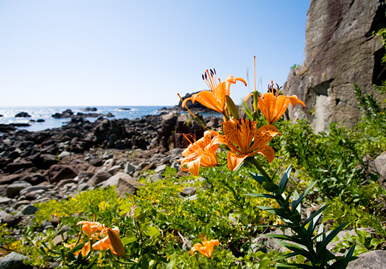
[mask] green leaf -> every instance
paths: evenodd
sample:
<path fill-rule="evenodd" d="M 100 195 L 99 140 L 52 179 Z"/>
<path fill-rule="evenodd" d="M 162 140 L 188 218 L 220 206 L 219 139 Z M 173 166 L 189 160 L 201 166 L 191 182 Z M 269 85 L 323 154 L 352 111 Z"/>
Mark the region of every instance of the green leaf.
<path fill-rule="evenodd" d="M 274 193 L 278 193 L 278 186 L 276 184 L 269 182 L 264 182 L 262 185 L 262 186 L 265 190 L 270 191 Z"/>
<path fill-rule="evenodd" d="M 342 224 L 331 232 L 330 232 L 328 236 L 324 238 L 322 242 L 318 245 L 317 244 L 316 250 L 317 254 L 318 254 L 326 248 L 326 247 L 331 241 L 343 228 L 347 226 L 348 223 L 344 223 Z"/>
<path fill-rule="evenodd" d="M 287 214 L 286 214 L 285 210 L 279 208 L 275 208 L 263 206 L 256 206 L 259 208 L 270 213 L 272 213 L 276 215 L 280 216 L 286 219 L 288 218 Z"/>
<path fill-rule="evenodd" d="M 264 176 L 256 174 L 257 173 L 252 173 L 250 172 L 251 177 L 256 181 L 261 184 L 262 184 L 266 181 L 264 177 Z"/>
<path fill-rule="evenodd" d="M 121 238 L 121 241 L 124 246 L 128 244 L 136 241 L 138 239 L 134 236 L 130 236 L 132 237 L 125 237 Z"/>
<path fill-rule="evenodd" d="M 276 265 L 278 269 L 281 268 L 305 268 L 309 269 L 310 268 L 314 268 L 314 267 L 309 265 L 303 264 L 288 264 L 280 263 Z"/>
<path fill-rule="evenodd" d="M 298 255 L 301 255 L 305 257 L 310 260 L 313 260 L 313 256 L 306 250 L 298 246 L 281 241 L 280 240 L 279 244 L 287 248 L 292 251 Z"/>
<path fill-rule="evenodd" d="M 169 262 L 166 266 L 166 269 L 173 269 L 174 265 L 176 261 L 176 256 L 177 258 L 175 251 L 170 257 Z"/>
<path fill-rule="evenodd" d="M 151 237 L 158 237 L 160 235 L 160 231 L 155 227 L 151 226 L 147 226 L 147 231 L 146 229 L 145 234 Z"/>
<path fill-rule="evenodd" d="M 292 168 L 292 163 L 287 169 L 287 170 L 283 176 L 280 182 L 278 187 L 279 193 L 280 195 L 283 192 L 287 184 L 288 180 L 289 179 Z"/>
<path fill-rule="evenodd" d="M 142 258 L 142 260 L 141 269 L 148 269 L 149 267 L 149 263 L 147 255 L 144 255 Z"/>
<path fill-rule="evenodd" d="M 251 121 L 253 121 L 253 114 L 251 110 L 249 108 L 245 101 L 243 101 L 243 102 L 245 109 L 245 111 L 243 108 L 243 110 Z"/>
<path fill-rule="evenodd" d="M 310 215 L 310 217 L 304 221 L 303 226 L 304 227 L 308 222 L 312 220 L 313 220 L 316 216 L 318 220 L 319 220 L 319 219 L 321 215 L 322 211 L 325 211 L 323 210 L 329 206 L 330 205 L 325 205 L 323 206 L 317 210 L 317 211 Z M 318 221 L 316 221 L 313 223 L 317 223 Z M 321 214 L 320 215 L 320 216 L 317 215 Z"/>
<path fill-rule="evenodd" d="M 260 194 L 246 194 L 244 195 L 249 196 L 263 198 L 273 198 L 274 200 L 275 196 L 274 195 L 268 194 L 264 194 L 258 193 Z"/>
<path fill-rule="evenodd" d="M 239 114 L 237 106 L 235 104 L 230 96 L 226 95 L 225 98 L 226 96 L 227 107 L 229 111 L 233 116 L 236 120 L 239 120 Z"/>
<path fill-rule="evenodd" d="M 345 256 L 345 257 L 349 258 L 352 257 L 353 254 L 355 249 L 356 245 L 353 245 L 348 251 Z"/>
<path fill-rule="evenodd" d="M 72 248 L 70 252 L 73 253 L 74 253 L 81 250 L 84 246 L 85 244 L 85 242 L 81 243 L 77 245 L 76 245 Z"/>
<path fill-rule="evenodd" d="M 292 210 L 294 213 L 297 207 L 304 198 L 314 186 L 316 183 L 317 182 L 312 182 L 310 185 L 302 194 L 298 199 L 292 202 Z"/>
<path fill-rule="evenodd" d="M 258 268 L 259 269 L 263 269 L 268 268 L 269 265 L 271 261 L 271 259 L 267 257 L 264 257 L 260 262 L 260 264 Z"/>

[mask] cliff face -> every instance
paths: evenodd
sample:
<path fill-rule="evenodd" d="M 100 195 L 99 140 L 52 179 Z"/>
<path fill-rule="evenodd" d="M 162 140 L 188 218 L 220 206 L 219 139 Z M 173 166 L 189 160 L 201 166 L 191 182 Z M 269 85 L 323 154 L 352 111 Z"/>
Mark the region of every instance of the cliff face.
<path fill-rule="evenodd" d="M 305 61 L 301 67 L 291 70 L 287 80 L 283 87 L 283 92 L 287 95 L 296 95 L 307 104 L 305 110 L 298 106 L 289 112 L 292 119 L 305 118 L 311 121 L 315 132 L 326 130 L 330 122 L 340 122 L 347 126 L 352 127 L 358 122 L 361 116 L 354 92 L 354 83 L 358 84 L 363 93 L 369 93 L 379 99 L 383 99 L 373 88 L 373 84 L 377 84 L 386 79 L 386 73 L 381 64 L 381 60 L 384 50 L 380 38 L 374 36 L 373 32 L 386 27 L 385 5 L 382 0 L 311 0 L 310 7 L 307 15 Z"/>

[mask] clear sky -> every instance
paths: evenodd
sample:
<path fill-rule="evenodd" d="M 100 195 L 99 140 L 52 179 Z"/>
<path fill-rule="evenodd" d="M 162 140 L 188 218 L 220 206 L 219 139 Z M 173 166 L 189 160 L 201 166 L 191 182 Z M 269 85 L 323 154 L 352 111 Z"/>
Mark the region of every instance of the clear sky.
<path fill-rule="evenodd" d="M 150 105 L 171 106 L 179 103 L 177 93 L 183 95 L 208 88 L 200 76 L 206 69 L 215 68 L 219 79 L 225 79 L 227 75 L 242 77 L 249 82 L 248 88 L 239 82 L 231 87 L 231 96 L 237 104 L 253 89 L 253 55 L 257 60 L 257 70 L 258 90 L 265 91 L 271 80 L 281 85 L 286 81 L 291 66 L 304 63 L 305 29 L 309 0 L 149 0 L 0 0 L 0 106 L 55 106 Z"/>

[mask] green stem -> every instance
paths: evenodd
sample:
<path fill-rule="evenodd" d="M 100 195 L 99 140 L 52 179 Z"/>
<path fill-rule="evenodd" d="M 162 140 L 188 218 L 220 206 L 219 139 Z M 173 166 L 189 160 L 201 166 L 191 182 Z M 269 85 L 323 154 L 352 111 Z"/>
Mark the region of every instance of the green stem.
<path fill-rule="evenodd" d="M 259 163 L 254 157 L 250 157 L 246 159 L 255 166 L 266 180 L 268 182 L 272 182 L 272 181 L 271 177 L 270 177 Z"/>

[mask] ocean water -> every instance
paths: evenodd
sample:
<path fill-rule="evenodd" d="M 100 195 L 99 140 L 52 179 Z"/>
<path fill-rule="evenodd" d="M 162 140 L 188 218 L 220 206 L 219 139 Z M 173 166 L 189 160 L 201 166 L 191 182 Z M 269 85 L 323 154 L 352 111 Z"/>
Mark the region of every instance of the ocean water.
<path fill-rule="evenodd" d="M 72 119 L 56 119 L 51 116 L 56 113 L 61 113 L 67 109 L 71 109 L 74 114 L 80 113 L 98 113 L 103 114 L 112 113 L 115 117 L 108 119 L 124 119 L 122 118 L 133 119 L 140 118 L 146 115 L 155 115 L 161 113 L 161 109 L 165 107 L 170 108 L 167 106 L 129 106 L 125 107 L 119 106 L 96 106 L 97 111 L 83 111 L 81 110 L 87 107 L 74 106 L 62 107 L 54 106 L 56 107 L 41 107 L 0 107 L 0 124 L 21 123 L 29 123 L 30 127 L 18 127 L 18 129 L 24 129 L 30 131 L 38 131 L 47 129 L 60 127 L 70 121 Z M 15 115 L 20 112 L 27 112 L 31 117 L 27 118 L 19 117 L 15 117 Z M 98 118 L 87 117 L 86 119 L 92 122 Z M 44 122 L 36 122 L 36 121 L 43 118 Z M 131 110 L 122 110 L 122 108 L 127 109 Z"/>

